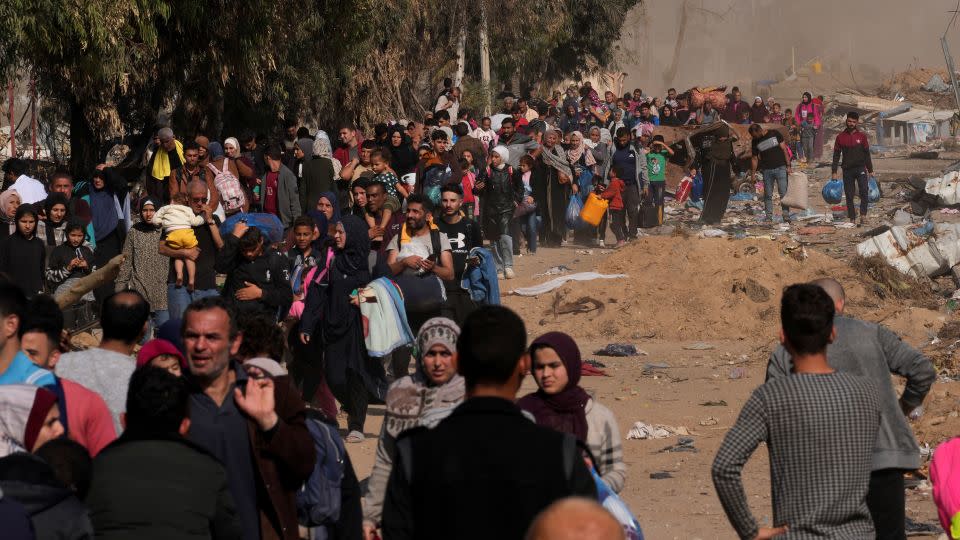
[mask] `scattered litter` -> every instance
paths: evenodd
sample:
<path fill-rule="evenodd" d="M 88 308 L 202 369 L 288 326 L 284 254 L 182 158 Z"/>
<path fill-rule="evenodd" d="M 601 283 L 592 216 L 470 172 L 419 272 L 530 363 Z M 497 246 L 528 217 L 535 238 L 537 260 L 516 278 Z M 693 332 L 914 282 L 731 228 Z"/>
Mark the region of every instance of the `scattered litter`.
<path fill-rule="evenodd" d="M 727 402 L 724 400 L 717 400 L 715 401 L 709 401 L 703 402 L 698 405 L 702 406 L 706 406 L 708 407 L 715 406 L 728 406 Z"/>
<path fill-rule="evenodd" d="M 674 478 L 672 474 L 666 471 L 660 471 L 654 472 L 649 475 L 650 479 L 656 479 L 654 480 L 665 479 L 669 479 Z"/>
<path fill-rule="evenodd" d="M 659 362 L 657 363 L 645 363 L 642 369 L 644 372 L 651 371 L 655 369 L 668 369 L 671 367 L 668 363 Z"/>
<path fill-rule="evenodd" d="M 595 351 L 594 354 L 602 356 L 621 357 L 637 356 L 640 353 L 634 345 L 625 343 L 609 343 L 602 349 Z M 643 356 L 648 353 L 643 352 Z"/>
<path fill-rule="evenodd" d="M 535 274 L 534 277 L 548 276 L 555 275 L 559 275 L 567 273 L 573 270 L 564 265 L 550 267 L 550 268 L 544 272 L 539 274 Z"/>
<path fill-rule="evenodd" d="M 924 410 L 923 406 L 918 406 L 909 413 L 908 418 L 911 420 L 917 420 L 921 418 L 924 414 Z"/>
<path fill-rule="evenodd" d="M 584 361 L 584 363 L 592 366 L 598 368 L 606 368 L 607 366 L 601 362 L 593 359 L 588 359 Z"/>
<path fill-rule="evenodd" d="M 904 226 L 908 225 L 912 223 L 912 216 L 908 213 L 902 209 L 898 209 L 894 214 L 892 220 L 893 225 L 898 226 Z"/>
<path fill-rule="evenodd" d="M 658 451 L 657 453 L 672 452 L 688 452 L 697 453 L 700 451 L 694 447 L 694 438 L 682 437 L 678 439 L 677 444 L 666 447 Z"/>
<path fill-rule="evenodd" d="M 749 246 L 744 250 L 744 254 L 748 256 L 751 255 L 755 254 L 759 252 L 759 248 L 756 246 Z"/>
<path fill-rule="evenodd" d="M 851 229 L 856 227 L 856 224 L 852 222 L 846 221 L 842 222 L 839 222 L 834 225 L 835 228 L 842 229 Z"/>
<path fill-rule="evenodd" d="M 909 535 L 912 533 L 941 533 L 942 529 L 938 523 L 924 523 L 916 521 L 909 517 L 906 517 L 904 526 L 905 532 Z"/>
<path fill-rule="evenodd" d="M 683 346 L 683 349 L 688 350 L 711 350 L 716 347 L 708 343 L 702 342 L 696 342 Z"/>
<path fill-rule="evenodd" d="M 709 417 L 705 419 L 700 421 L 699 420 L 699 425 L 704 426 L 711 426 L 716 425 L 719 423 L 718 419 L 717 419 L 713 417 Z"/>
<path fill-rule="evenodd" d="M 589 281 L 597 279 L 615 279 L 629 277 L 625 274 L 602 274 L 595 272 L 582 272 L 558 277 L 541 284 L 512 290 L 511 294 L 522 296 L 537 296 L 553 290 L 570 281 Z"/>
<path fill-rule="evenodd" d="M 728 378 L 733 380 L 740 379 L 746 377 L 746 372 L 744 368 L 740 367 L 735 367 L 728 373 Z"/>
<path fill-rule="evenodd" d="M 742 292 L 746 294 L 748 298 L 754 302 L 759 303 L 767 302 L 770 298 L 770 291 L 766 288 L 751 278 L 746 278 L 746 280 L 742 282 L 738 280 L 733 283 L 731 290 L 732 293 Z"/>
<path fill-rule="evenodd" d="M 581 376 L 609 376 L 605 371 L 587 361 L 581 364 Z"/>
<path fill-rule="evenodd" d="M 587 296 L 583 296 L 572 302 L 564 302 L 559 292 L 556 292 L 554 298 L 552 305 L 547 309 L 546 314 L 552 313 L 555 319 L 562 315 L 574 313 L 579 314 L 595 311 L 602 313 L 605 309 L 604 303 L 597 299 Z"/>
<path fill-rule="evenodd" d="M 794 219 L 797 221 L 807 221 L 814 222 L 826 219 L 827 215 L 822 213 L 817 214 L 813 214 L 800 216 Z"/>
<path fill-rule="evenodd" d="M 576 252 L 577 254 L 586 255 L 591 255 L 595 252 L 592 250 L 577 250 Z"/>
<path fill-rule="evenodd" d="M 960 209 L 952 208 L 944 208 L 939 211 L 942 214 L 960 214 Z"/>
<path fill-rule="evenodd" d="M 656 424 L 647 424 L 643 422 L 636 422 L 629 431 L 626 437 L 627 440 L 634 439 L 644 440 L 647 439 L 664 439 L 675 435 L 686 436 L 690 435 L 689 431 L 684 426 L 671 426 Z"/>
<path fill-rule="evenodd" d="M 698 235 L 699 238 L 725 238 L 729 235 L 727 232 L 720 229 L 703 229 Z"/>

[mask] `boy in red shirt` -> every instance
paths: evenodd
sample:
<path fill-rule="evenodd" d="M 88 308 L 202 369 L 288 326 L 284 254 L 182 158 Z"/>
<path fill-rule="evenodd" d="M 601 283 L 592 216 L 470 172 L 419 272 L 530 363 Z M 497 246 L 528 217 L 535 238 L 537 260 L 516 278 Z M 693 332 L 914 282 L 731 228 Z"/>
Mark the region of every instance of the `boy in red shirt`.
<path fill-rule="evenodd" d="M 604 189 L 601 183 L 597 185 L 597 191 L 599 196 L 610 201 L 608 208 L 611 218 L 611 228 L 617 240 L 616 249 L 623 247 L 626 243 L 627 234 L 626 215 L 622 196 L 626 185 L 622 179 L 622 171 L 619 166 L 615 165 L 610 168 L 608 176 L 608 186 Z"/>

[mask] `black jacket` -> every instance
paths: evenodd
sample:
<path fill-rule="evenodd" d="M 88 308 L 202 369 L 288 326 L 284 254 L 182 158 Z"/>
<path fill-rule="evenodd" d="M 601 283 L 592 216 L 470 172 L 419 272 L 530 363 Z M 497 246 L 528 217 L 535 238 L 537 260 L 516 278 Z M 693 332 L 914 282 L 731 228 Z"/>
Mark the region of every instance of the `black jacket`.
<path fill-rule="evenodd" d="M 252 261 L 246 260 L 239 251 L 239 239 L 232 234 L 224 236 L 224 247 L 217 253 L 215 266 L 216 272 L 228 274 L 221 295 L 234 302 L 239 311 L 248 313 L 260 311 L 274 316 L 285 315 L 292 302 L 292 289 L 289 280 L 289 262 L 285 256 L 265 246 L 264 254 Z M 246 286 L 245 281 L 262 288 L 262 297 L 255 300 L 240 301 L 235 298 L 235 293 Z"/>
<path fill-rule="evenodd" d="M 314 209 L 322 193 L 335 190 L 333 165 L 330 159 L 318 156 L 303 160 L 302 176 L 300 185 L 298 189 L 302 214 L 305 214 Z"/>
<path fill-rule="evenodd" d="M 576 445 L 572 437 L 534 424 L 511 402 L 497 398 L 471 398 L 459 406 L 433 430 L 420 429 L 410 430 L 398 440 L 398 450 L 388 485 L 382 518 L 384 538 L 391 540 L 415 539 L 521 539 L 536 515 L 554 501 L 565 497 L 578 495 L 596 499 L 595 484 L 579 453 L 563 451 L 565 444 Z"/>
<path fill-rule="evenodd" d="M 508 165 L 499 170 L 491 167 L 481 170 L 476 182 L 484 182 L 483 189 L 473 188 L 474 194 L 481 197 L 482 211 L 494 214 L 512 213 L 518 203 L 522 201 L 524 190 L 521 171 Z"/>
<path fill-rule="evenodd" d="M 128 432 L 104 449 L 94 461 L 93 478 L 87 499 L 98 540 L 135 538 L 143 540 L 176 538 L 181 539 L 235 539 L 241 536 L 240 525 L 227 482 L 227 473 L 219 461 L 198 446 L 181 437 L 175 436 L 151 438 L 134 436 Z"/>
<path fill-rule="evenodd" d="M 28 512 L 32 521 L 37 540 L 88 540 L 94 537 L 93 530 L 87 509 L 69 489 L 63 486 L 47 463 L 34 455 L 25 453 L 16 453 L 0 459 L 0 487 L 3 493 L 3 497 L 20 503 Z M 5 537 L 5 531 L 0 531 L 0 537 Z"/>

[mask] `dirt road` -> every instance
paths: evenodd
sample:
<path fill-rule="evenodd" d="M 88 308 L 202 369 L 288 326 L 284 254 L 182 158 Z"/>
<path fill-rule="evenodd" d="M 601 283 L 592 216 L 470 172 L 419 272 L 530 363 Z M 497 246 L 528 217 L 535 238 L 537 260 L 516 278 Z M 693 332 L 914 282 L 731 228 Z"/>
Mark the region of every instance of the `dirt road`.
<path fill-rule="evenodd" d="M 621 252 L 587 246 L 547 249 L 516 259 L 517 279 L 504 282 L 504 303 L 524 316 L 530 340 L 548 330 L 563 329 L 577 338 L 584 357 L 602 362 L 609 377 L 584 377 L 582 385 L 617 415 L 623 439 L 634 421 L 685 427 L 692 435 L 695 451 L 664 451 L 678 440 L 623 440 L 625 460 L 630 470 L 622 496 L 639 518 L 648 539 L 735 538 L 718 501 L 710 479 L 710 465 L 726 431 L 731 427 L 750 392 L 764 381 L 765 361 L 776 341 L 777 305 L 782 285 L 826 274 L 857 280 L 845 263 L 861 230 L 841 230 L 823 236 L 822 244 L 807 245 L 809 258 L 797 262 L 786 249 L 797 226 L 787 230 L 755 228 L 749 215 L 731 213 L 731 217 L 742 217 L 751 237 L 774 233 L 774 239 L 707 240 L 684 236 L 655 237 L 640 241 Z M 915 346 L 924 347 L 953 316 L 941 308 L 876 297 L 869 287 L 851 283 L 853 300 L 850 315 L 883 321 Z M 554 316 L 550 310 L 555 297 L 523 298 L 506 294 L 510 289 L 548 281 L 552 276 L 533 276 L 561 264 L 573 271 L 624 271 L 630 278 L 563 286 L 563 301 L 587 295 L 604 303 L 604 310 Z M 935 385 L 925 405 L 926 413 L 914 424 L 920 442 L 932 447 L 960 431 L 959 383 L 945 379 Z M 745 484 L 755 515 L 766 525 L 771 521 L 768 458 L 762 446 L 744 469 Z M 907 511 L 915 529 L 939 528 L 928 481 L 907 490 Z M 371 407 L 366 442 L 348 447 L 359 477 L 366 478 L 371 470 L 383 407 Z M 647 355 L 624 358 L 599 357 L 592 352 L 613 341 L 633 343 Z M 769 298 L 751 296 L 729 284 L 753 277 Z M 705 313 L 704 301 L 696 298 L 700 289 L 722 297 L 705 307 L 723 313 Z M 895 190 L 887 190 L 877 214 L 898 205 Z M 891 160 L 892 166 L 934 169 L 945 165 Z M 895 178 L 896 172 L 884 177 L 884 160 L 877 160 L 882 182 Z M 710 349 L 688 350 L 694 342 L 705 342 Z M 820 169 L 812 176 L 822 182 L 830 172 Z M 818 188 L 810 197 L 824 209 Z M 535 389 L 532 379 L 526 380 L 522 393 Z M 652 479 L 652 473 L 669 473 L 668 478 Z M 758 257 L 743 267 L 746 256 Z"/>

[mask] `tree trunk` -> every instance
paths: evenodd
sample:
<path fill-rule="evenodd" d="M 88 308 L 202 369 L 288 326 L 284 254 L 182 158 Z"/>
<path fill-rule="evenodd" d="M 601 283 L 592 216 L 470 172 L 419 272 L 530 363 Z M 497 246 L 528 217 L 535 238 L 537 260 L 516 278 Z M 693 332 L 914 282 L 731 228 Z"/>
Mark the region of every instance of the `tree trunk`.
<path fill-rule="evenodd" d="M 69 101 L 70 121 L 70 158 L 69 169 L 74 178 L 82 178 L 89 174 L 98 163 L 99 141 L 83 113 L 83 106 L 76 101 L 75 97 L 71 96 Z"/>
<path fill-rule="evenodd" d="M 490 69 L 489 46 L 485 0 L 481 0 L 480 4 L 481 22 L 479 31 L 480 45 L 481 76 L 482 88 L 484 95 L 484 116 L 489 116 L 491 111 L 491 106 L 490 99 L 491 95 L 490 80 Z"/>
<path fill-rule="evenodd" d="M 465 57 L 466 53 L 465 49 L 466 43 L 466 30 L 464 26 L 461 27 L 457 42 L 457 68 L 453 83 L 453 87 L 460 87 L 464 76 L 465 64 Z M 452 123 L 456 121 L 456 119 L 451 119 Z"/>

